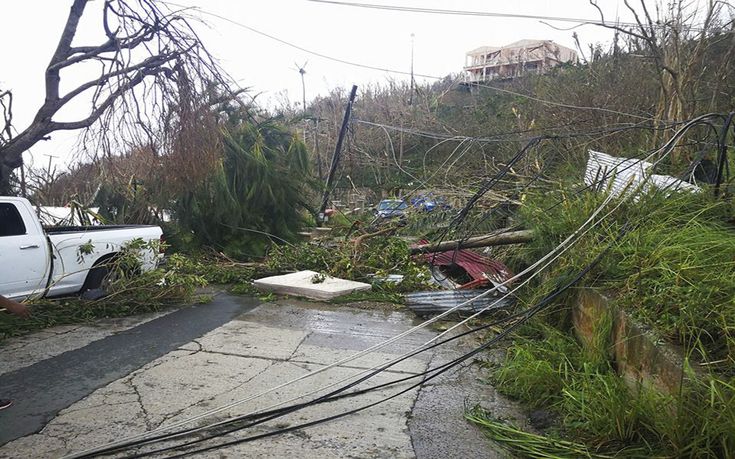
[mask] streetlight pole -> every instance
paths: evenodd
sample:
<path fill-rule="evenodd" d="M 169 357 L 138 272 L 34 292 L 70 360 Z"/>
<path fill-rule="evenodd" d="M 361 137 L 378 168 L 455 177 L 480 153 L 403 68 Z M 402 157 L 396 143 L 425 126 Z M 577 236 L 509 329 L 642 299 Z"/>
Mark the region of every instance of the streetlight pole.
<path fill-rule="evenodd" d="M 302 88 L 302 109 L 305 114 L 306 111 L 305 88 L 305 80 L 304 76 L 306 72 L 304 67 L 302 66 L 303 67 L 299 67 L 299 72 L 301 76 Z"/>

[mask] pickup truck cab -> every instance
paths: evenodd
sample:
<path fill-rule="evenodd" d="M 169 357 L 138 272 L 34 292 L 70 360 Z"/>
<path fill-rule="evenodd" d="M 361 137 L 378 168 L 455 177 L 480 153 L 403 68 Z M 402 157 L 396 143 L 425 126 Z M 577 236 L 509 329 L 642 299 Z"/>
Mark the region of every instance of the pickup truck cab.
<path fill-rule="evenodd" d="M 119 226 L 61 227 L 43 227 L 32 205 L 26 198 L 0 197 L 0 295 L 15 299 L 32 297 L 65 295 L 99 287 L 105 262 L 113 258 L 125 244 L 135 239 L 141 239 L 145 241 L 160 240 L 162 233 L 161 227 L 139 225 Z M 148 250 L 141 253 L 142 270 L 155 269 L 159 254 Z"/>

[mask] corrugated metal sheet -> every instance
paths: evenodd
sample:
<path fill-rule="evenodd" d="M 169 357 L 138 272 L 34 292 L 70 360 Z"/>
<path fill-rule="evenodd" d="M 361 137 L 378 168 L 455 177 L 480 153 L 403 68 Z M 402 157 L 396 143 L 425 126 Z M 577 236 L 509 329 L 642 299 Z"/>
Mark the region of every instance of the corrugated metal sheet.
<path fill-rule="evenodd" d="M 700 187 L 673 177 L 664 175 L 657 175 L 655 174 L 650 177 L 650 181 L 652 185 L 659 189 L 665 190 L 676 191 L 684 190 L 686 191 L 697 192 L 702 191 Z"/>
<path fill-rule="evenodd" d="M 640 160 L 615 157 L 607 154 L 590 150 L 584 180 L 586 185 L 592 186 L 596 190 L 609 190 L 615 196 L 619 196 L 626 190 L 634 189 L 642 182 L 654 164 Z"/>
<path fill-rule="evenodd" d="M 510 269 L 500 262 L 480 255 L 474 252 L 467 250 L 460 250 L 456 251 L 450 251 L 431 254 L 427 254 L 426 258 L 429 263 L 434 266 L 447 266 L 456 265 L 464 269 L 473 280 L 488 280 L 497 285 L 504 282 L 512 276 Z"/>
<path fill-rule="evenodd" d="M 607 154 L 590 150 L 584 178 L 585 183 L 597 191 L 608 190 L 614 196 L 619 196 L 626 193 L 638 190 L 646 192 L 652 187 L 663 190 L 672 191 L 680 190 L 701 191 L 699 187 L 670 176 L 650 174 L 654 164 L 640 160 L 615 157 Z"/>
<path fill-rule="evenodd" d="M 483 291 L 477 290 L 444 290 L 436 291 L 416 292 L 404 295 L 407 306 L 416 313 L 421 315 L 430 314 L 437 314 L 446 311 L 478 296 Z M 514 300 L 509 298 L 499 299 L 499 297 L 491 294 L 458 309 L 458 312 L 467 313 L 475 313 L 482 310 L 496 302 L 489 310 L 490 311 L 506 308 L 514 304 Z"/>

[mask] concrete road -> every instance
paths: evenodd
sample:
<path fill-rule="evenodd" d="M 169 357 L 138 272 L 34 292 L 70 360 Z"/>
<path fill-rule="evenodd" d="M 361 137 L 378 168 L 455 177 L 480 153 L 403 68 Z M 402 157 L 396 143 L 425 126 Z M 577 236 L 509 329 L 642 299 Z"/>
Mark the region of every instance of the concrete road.
<path fill-rule="evenodd" d="M 266 408 L 361 373 L 366 369 L 387 362 L 435 336 L 435 332 L 423 330 L 369 355 L 322 372 L 317 370 L 409 329 L 416 321 L 411 314 L 385 309 L 359 309 L 288 300 L 256 306 L 248 300 L 222 295 L 213 304 L 179 310 L 102 338 L 75 348 L 73 338 L 68 350 L 51 357 L 39 356 L 40 361 L 0 375 L 0 390 L 8 391 L 17 404 L 0 414 L 0 457 L 59 457 L 147 431 L 171 425 L 233 402 L 249 399 L 296 377 L 308 377 L 191 424 L 201 425 Z M 502 457 L 475 427 L 461 419 L 465 403 L 482 403 L 505 417 L 522 418 L 513 404 L 499 397 L 490 386 L 479 383 L 475 367 L 450 373 L 357 414 L 274 437 L 194 454 L 198 457 L 403 458 Z M 197 445 L 208 446 L 315 420 L 373 403 L 408 387 L 407 382 L 396 388 L 382 389 L 357 397 L 311 407 L 245 431 L 228 434 L 214 442 Z M 413 357 L 370 380 L 368 387 L 413 375 L 456 357 L 473 342 L 460 342 L 446 348 Z M 3 361 L 20 360 L 24 350 L 12 342 L 0 349 Z"/>

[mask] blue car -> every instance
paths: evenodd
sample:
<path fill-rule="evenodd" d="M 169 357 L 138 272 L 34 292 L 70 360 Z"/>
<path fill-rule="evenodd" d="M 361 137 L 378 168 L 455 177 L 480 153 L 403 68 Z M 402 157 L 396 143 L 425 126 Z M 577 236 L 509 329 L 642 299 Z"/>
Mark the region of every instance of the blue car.
<path fill-rule="evenodd" d="M 431 194 L 427 195 L 420 195 L 411 199 L 411 203 L 413 207 L 421 211 L 426 212 L 432 212 L 435 210 L 446 210 L 452 207 L 446 203 L 444 199 L 440 197 L 436 198 Z"/>

